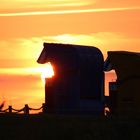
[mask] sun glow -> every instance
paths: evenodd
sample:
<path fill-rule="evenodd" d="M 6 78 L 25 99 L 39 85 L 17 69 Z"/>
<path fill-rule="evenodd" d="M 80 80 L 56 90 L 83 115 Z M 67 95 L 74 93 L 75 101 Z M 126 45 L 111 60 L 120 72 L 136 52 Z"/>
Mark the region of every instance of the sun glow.
<path fill-rule="evenodd" d="M 45 82 L 43 81 L 47 78 L 52 78 L 54 76 L 54 72 L 52 64 L 49 62 L 47 63 L 46 63 L 45 67 L 42 68 L 41 71 L 42 72 L 41 77 L 42 81 Z"/>

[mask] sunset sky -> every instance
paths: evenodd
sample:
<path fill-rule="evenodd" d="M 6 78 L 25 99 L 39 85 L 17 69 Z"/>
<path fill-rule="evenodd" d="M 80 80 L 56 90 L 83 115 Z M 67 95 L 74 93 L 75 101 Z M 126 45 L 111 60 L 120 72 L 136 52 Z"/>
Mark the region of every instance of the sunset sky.
<path fill-rule="evenodd" d="M 140 52 L 140 0 L 68 0 L 0 0 L 0 104 L 4 99 L 6 102 L 6 106 L 11 105 L 16 108 L 20 108 L 27 104 L 32 107 L 40 107 L 44 100 L 44 85 L 42 82 L 40 77 L 42 65 L 36 63 L 36 61 L 43 47 L 43 42 L 56 42 L 78 44 L 85 45 L 89 45 L 98 47 L 106 58 L 107 51 L 114 50 L 125 50 L 129 51 Z M 111 77 L 111 73 L 107 78 Z"/>

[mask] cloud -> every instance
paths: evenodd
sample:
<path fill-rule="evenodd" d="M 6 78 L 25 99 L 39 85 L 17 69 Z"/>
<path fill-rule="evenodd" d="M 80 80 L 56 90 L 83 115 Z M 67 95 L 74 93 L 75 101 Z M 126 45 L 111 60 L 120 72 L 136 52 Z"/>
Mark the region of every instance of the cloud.
<path fill-rule="evenodd" d="M 40 38 L 36 38 L 32 37 L 33 38 L 22 38 L 14 39 L 4 40 L 0 40 L 0 58 L 3 59 L 15 59 L 19 58 L 22 59 L 26 59 L 37 58 L 39 54 L 38 52 L 40 52 L 42 48 L 42 40 Z"/>
<path fill-rule="evenodd" d="M 140 42 L 139 38 L 132 38 L 124 34 L 115 32 L 97 32 L 99 33 L 85 34 L 66 34 L 60 35 L 49 37 L 44 37 L 44 41 L 45 40 L 49 42 L 49 39 L 52 42 L 68 43 L 75 44 L 86 45 L 95 46 L 99 48 L 104 53 L 102 54 L 106 54 L 108 50 L 109 51 L 118 50 L 135 51 L 140 51 L 139 45 L 140 47 Z"/>
<path fill-rule="evenodd" d="M 65 43 L 82 45 L 86 45 L 95 46 L 99 48 L 102 52 L 103 54 L 107 54 L 107 51 L 116 50 L 123 50 L 140 52 L 140 42 L 139 38 L 133 38 L 121 33 L 117 32 L 97 32 L 99 33 L 85 34 L 63 34 L 51 36 L 32 37 L 30 38 L 22 38 L 6 40 L 1 40 L 0 43 L 0 60 L 5 59 L 11 61 L 10 63 L 14 63 L 13 64 L 13 66 L 15 65 L 16 61 L 12 61 L 12 59 L 14 60 L 30 60 L 31 63 L 28 62 L 28 67 L 29 65 L 36 66 L 36 61 L 40 54 L 43 48 L 43 42 L 48 42 Z M 26 61 L 25 62 L 25 63 L 22 61 L 20 65 L 25 65 Z M 10 64 L 10 68 L 12 65 Z M 8 61 L 7 64 L 8 66 Z"/>
<path fill-rule="evenodd" d="M 17 16 L 31 16 L 35 15 L 33 16 L 40 15 L 50 15 L 65 14 L 70 14 L 85 13 L 92 13 L 96 12 L 94 13 L 101 12 L 107 12 L 120 11 L 135 10 L 140 10 L 140 7 L 125 7 L 123 8 L 107 8 L 91 9 L 84 9 L 70 10 L 66 10 L 50 11 L 41 11 L 25 12 L 21 12 L 11 13 L 13 12 L 9 13 L 2 13 L 1 12 L 0 17 L 4 17 Z"/>
<path fill-rule="evenodd" d="M 0 59 L 10 59 L 8 60 L 15 59 L 30 59 L 31 62 L 31 59 L 35 66 L 36 61 L 42 50 L 43 46 L 43 42 L 48 42 L 67 43 L 73 44 L 86 45 L 94 46 L 98 47 L 105 55 L 109 50 L 120 50 L 135 51 L 139 52 L 140 50 L 139 45 L 140 47 L 140 42 L 139 38 L 133 38 L 121 33 L 113 32 L 97 32 L 99 33 L 85 34 L 65 34 L 50 36 L 33 37 L 29 38 L 22 38 L 6 40 L 1 40 L 0 43 Z"/>
<path fill-rule="evenodd" d="M 42 71 L 44 67 L 44 65 L 40 65 L 42 66 L 34 67 L 26 67 L 26 69 L 23 65 L 23 68 L 1 68 L 0 70 L 0 74 L 5 74 L 10 75 L 8 74 L 13 75 L 26 75 L 24 76 L 29 75 L 31 76 L 36 75 L 41 75 Z"/>
<path fill-rule="evenodd" d="M 10 11 L 8 12 L 17 11 L 23 11 L 28 10 L 28 11 L 32 10 L 34 11 L 38 9 L 38 10 L 45 9 L 63 8 L 73 7 L 77 7 L 91 5 L 89 4 L 95 3 L 95 0 L 94 1 L 88 0 L 46 0 L 48 1 L 44 0 L 29 0 L 31 1 L 25 0 L 14 0 L 10 1 L 6 0 L 1 0 L 1 5 L 0 7 L 1 11 Z"/>

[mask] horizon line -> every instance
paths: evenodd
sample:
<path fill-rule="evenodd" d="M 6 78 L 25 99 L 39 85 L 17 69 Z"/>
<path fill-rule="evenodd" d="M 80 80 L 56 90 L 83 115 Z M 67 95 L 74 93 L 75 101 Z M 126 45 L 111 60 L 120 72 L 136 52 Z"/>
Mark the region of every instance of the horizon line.
<path fill-rule="evenodd" d="M 61 10 L 57 11 L 39 11 L 27 12 L 23 12 L 7 13 L 0 13 L 0 17 L 9 17 L 24 16 L 31 16 L 46 15 L 52 15 L 67 14 L 71 14 L 86 13 L 101 12 L 106 12 L 121 11 L 136 10 L 140 10 L 140 7 L 124 7 L 122 8 L 107 8 L 91 9 L 87 9 L 71 10 L 63 10 L 59 11 Z"/>

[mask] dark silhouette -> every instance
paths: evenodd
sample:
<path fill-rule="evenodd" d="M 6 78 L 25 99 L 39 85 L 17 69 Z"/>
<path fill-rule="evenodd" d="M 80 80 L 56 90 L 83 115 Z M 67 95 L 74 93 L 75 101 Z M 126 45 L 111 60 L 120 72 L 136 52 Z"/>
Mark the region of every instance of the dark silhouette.
<path fill-rule="evenodd" d="M 4 100 L 0 106 L 0 111 L 4 106 L 5 102 Z"/>
<path fill-rule="evenodd" d="M 101 52 L 98 48 L 91 46 L 86 46 L 66 44 L 48 43 L 44 43 L 44 48 L 41 53 L 40 57 L 38 58 L 37 62 L 43 64 L 47 62 L 51 62 L 53 64 L 54 72 L 55 73 L 54 77 L 50 79 L 46 79 L 45 92 L 46 96 L 45 99 L 47 110 L 51 111 L 55 113 L 81 113 L 85 114 L 92 113 L 98 115 L 103 113 L 104 111 L 104 74 L 103 67 L 104 63 L 103 56 Z"/>
<path fill-rule="evenodd" d="M 116 82 L 110 82 L 110 93 L 109 91 L 110 97 L 110 107 L 113 115 L 122 115 L 129 116 L 140 115 L 139 108 L 140 110 L 140 53 L 131 52 L 123 51 L 109 51 L 107 60 L 105 62 L 105 70 L 108 71 L 114 69 L 117 75 L 117 79 Z"/>

